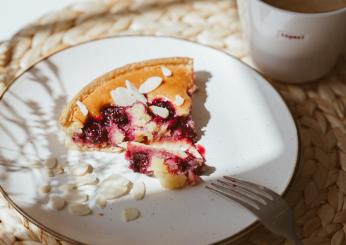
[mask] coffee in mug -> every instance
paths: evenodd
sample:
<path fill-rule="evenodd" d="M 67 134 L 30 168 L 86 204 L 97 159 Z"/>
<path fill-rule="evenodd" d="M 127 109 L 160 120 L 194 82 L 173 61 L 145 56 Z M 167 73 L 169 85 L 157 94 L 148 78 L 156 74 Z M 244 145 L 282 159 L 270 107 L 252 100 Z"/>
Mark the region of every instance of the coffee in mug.
<path fill-rule="evenodd" d="M 278 8 L 295 12 L 310 13 L 315 13 L 332 11 L 343 8 L 346 8 L 346 0 L 265 0 L 263 1 L 267 3 Z"/>

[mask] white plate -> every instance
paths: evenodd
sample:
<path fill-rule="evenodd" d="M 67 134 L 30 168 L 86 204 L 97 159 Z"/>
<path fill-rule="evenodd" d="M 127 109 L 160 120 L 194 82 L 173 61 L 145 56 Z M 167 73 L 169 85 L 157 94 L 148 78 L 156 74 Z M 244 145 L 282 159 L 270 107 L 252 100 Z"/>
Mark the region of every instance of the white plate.
<path fill-rule="evenodd" d="M 133 62 L 154 58 L 174 56 L 188 56 L 194 59 L 198 85 L 200 89 L 194 96 L 193 116 L 198 128 L 202 129 L 202 136 L 199 142 L 207 149 L 207 163 L 215 168 L 215 172 L 209 176 L 204 176 L 203 181 L 208 182 L 224 175 L 231 175 L 267 186 L 279 193 L 283 193 L 291 181 L 297 163 L 298 151 L 297 129 L 289 111 L 278 93 L 256 72 L 236 59 L 220 51 L 190 42 L 171 38 L 145 37 L 135 36 L 112 38 L 90 42 L 62 51 L 37 64 L 18 78 L 1 99 L 0 104 L 0 139 L 1 173 L 0 184 L 12 200 L 29 217 L 44 228 L 79 242 L 96 244 L 208 244 L 228 238 L 244 230 L 257 220 L 255 216 L 234 202 L 221 198 L 205 189 L 204 184 L 175 191 L 168 191 L 160 187 L 156 179 L 130 172 L 122 155 L 106 153 L 78 153 L 66 150 L 63 144 L 63 137 L 57 125 L 57 119 L 63 107 L 79 90 L 93 79 L 114 68 Z M 60 163 L 73 159 L 82 159 L 92 164 L 101 179 L 113 172 L 120 172 L 132 180 L 142 179 L 147 185 L 147 195 L 143 201 L 135 201 L 130 198 L 122 198 L 109 205 L 103 210 L 94 209 L 94 215 L 83 217 L 72 216 L 65 210 L 60 212 L 47 209 L 43 204 L 46 200 L 38 191 L 40 185 L 48 181 L 38 170 L 32 170 L 25 167 L 29 159 L 37 157 L 44 159 L 51 154 L 59 158 Z M 121 212 L 124 207 L 137 207 L 143 216 L 134 222 L 124 223 L 121 218 Z M 53 185 L 67 180 L 59 178 L 52 181 Z M 102 212 L 105 216 L 98 216 Z"/>

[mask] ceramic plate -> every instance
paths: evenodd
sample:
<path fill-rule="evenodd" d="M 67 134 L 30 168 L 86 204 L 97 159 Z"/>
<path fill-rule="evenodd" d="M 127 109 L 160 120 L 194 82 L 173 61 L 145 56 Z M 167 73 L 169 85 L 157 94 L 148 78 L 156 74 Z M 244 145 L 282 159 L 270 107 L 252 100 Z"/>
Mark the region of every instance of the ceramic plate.
<path fill-rule="evenodd" d="M 89 42 L 57 53 L 33 66 L 17 79 L 0 100 L 0 152 L 1 150 L 0 184 L 8 196 L 27 217 L 44 229 L 52 232 L 61 239 L 91 244 L 210 244 L 236 235 L 243 231 L 257 220 L 254 215 L 234 202 L 222 198 L 204 188 L 205 184 L 224 175 L 229 175 L 261 184 L 270 188 L 281 194 L 285 192 L 294 174 L 298 156 L 298 145 L 297 130 L 293 119 L 283 100 L 264 78 L 252 69 L 238 60 L 220 51 L 190 42 L 173 38 L 132 36 L 111 38 Z M 67 150 L 64 146 L 64 135 L 60 132 L 57 121 L 62 108 L 79 90 L 95 78 L 112 69 L 132 62 L 170 56 L 187 56 L 193 58 L 199 91 L 193 96 L 193 115 L 199 135 L 199 142 L 207 149 L 206 158 L 208 165 L 215 167 L 215 171 L 208 176 L 203 176 L 204 183 L 194 187 L 187 187 L 182 190 L 170 191 L 161 188 L 157 179 L 133 173 L 128 168 L 123 155 L 108 153 L 82 153 Z M 120 173 L 133 181 L 142 180 L 146 185 L 148 191 L 143 201 L 136 201 L 128 196 L 113 201 L 104 209 L 93 208 L 93 215 L 82 217 L 70 215 L 66 209 L 62 211 L 53 211 L 46 207 L 47 197 L 39 192 L 40 186 L 48 182 L 54 187 L 53 192 L 59 194 L 55 186 L 71 181 L 63 176 L 48 178 L 43 169 L 33 169 L 27 166 L 29 161 L 36 158 L 45 159 L 51 155 L 56 156 L 62 165 L 67 161 L 87 162 L 93 165 L 97 175 L 101 180 L 112 173 Z M 135 221 L 123 223 L 121 216 L 124 207 L 134 207 L 140 209 L 141 217 Z M 93 199 L 88 203 L 93 206 Z"/>

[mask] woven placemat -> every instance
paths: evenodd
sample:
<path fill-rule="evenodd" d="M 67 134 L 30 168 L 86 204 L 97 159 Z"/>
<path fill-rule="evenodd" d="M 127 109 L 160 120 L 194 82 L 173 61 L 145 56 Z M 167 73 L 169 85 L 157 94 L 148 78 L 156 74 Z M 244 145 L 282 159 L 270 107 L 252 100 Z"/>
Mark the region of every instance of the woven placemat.
<path fill-rule="evenodd" d="M 242 35 L 235 0 L 189 0 L 184 1 L 150 0 L 109 0 L 79 3 L 56 12 L 48 14 L 26 27 L 10 40 L 0 44 L 0 94 L 4 91 L 8 83 L 28 67 L 42 58 L 64 48 L 86 41 L 109 36 L 137 34 L 173 36 L 191 40 L 218 48 L 237 57 L 252 66 Z M 274 86 L 284 97 L 298 123 L 302 142 L 302 160 L 296 180 L 286 197 L 294 211 L 295 222 L 299 236 L 306 244 L 345 244 L 346 220 L 346 145 L 345 111 L 346 99 L 346 61 L 344 57 L 327 76 L 313 83 L 302 85 L 291 85 L 273 82 Z M 0 196 L 0 244 L 67 244 L 53 238 L 20 215 Z M 236 243 L 243 244 L 291 244 L 260 226 Z"/>

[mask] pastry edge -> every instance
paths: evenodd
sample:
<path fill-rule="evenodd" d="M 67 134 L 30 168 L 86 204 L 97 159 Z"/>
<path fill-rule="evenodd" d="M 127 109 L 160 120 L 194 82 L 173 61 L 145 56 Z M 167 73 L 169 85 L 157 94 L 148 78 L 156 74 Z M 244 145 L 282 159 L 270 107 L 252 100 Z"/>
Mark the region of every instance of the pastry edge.
<path fill-rule="evenodd" d="M 106 83 L 114 77 L 120 75 L 130 72 L 133 70 L 140 69 L 144 67 L 162 65 L 162 66 L 175 64 L 180 65 L 186 65 L 190 66 L 190 69 L 193 70 L 193 59 L 186 57 L 172 57 L 168 58 L 163 58 L 147 60 L 135 63 L 132 63 L 115 69 L 95 79 L 87 85 L 67 104 L 63 110 L 59 119 L 59 123 L 61 127 L 66 128 L 70 128 L 72 122 L 73 123 L 72 117 L 73 115 L 73 109 L 72 111 L 73 106 L 78 100 L 82 100 L 90 94 L 96 87 L 101 86 Z M 192 94 L 197 88 L 192 78 L 190 85 L 188 83 L 188 92 Z M 76 128 L 72 127 L 71 129 Z"/>

